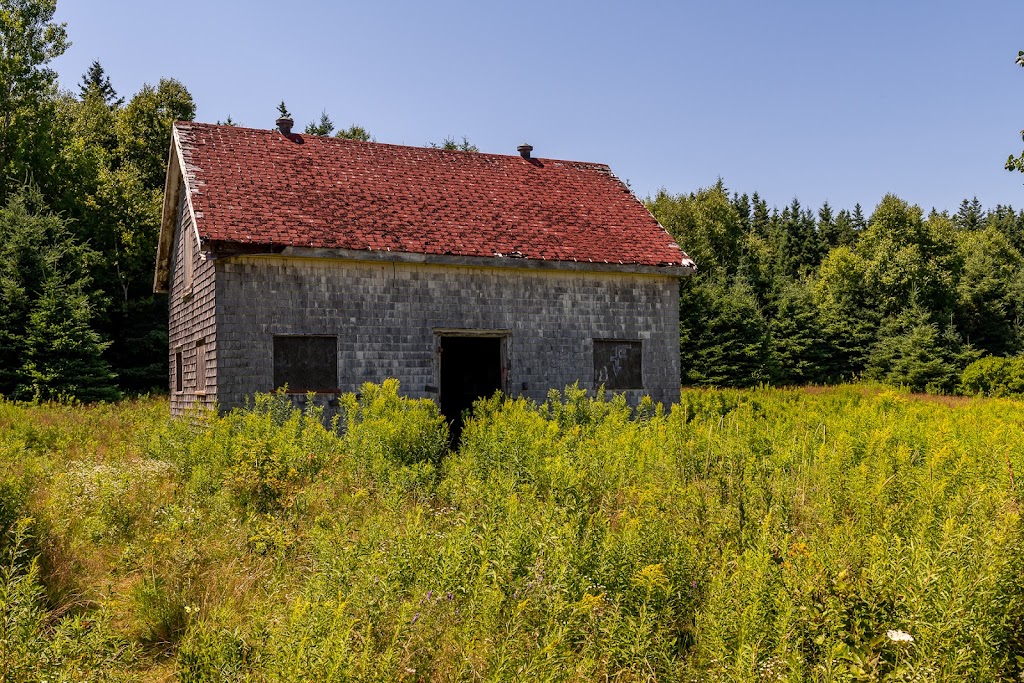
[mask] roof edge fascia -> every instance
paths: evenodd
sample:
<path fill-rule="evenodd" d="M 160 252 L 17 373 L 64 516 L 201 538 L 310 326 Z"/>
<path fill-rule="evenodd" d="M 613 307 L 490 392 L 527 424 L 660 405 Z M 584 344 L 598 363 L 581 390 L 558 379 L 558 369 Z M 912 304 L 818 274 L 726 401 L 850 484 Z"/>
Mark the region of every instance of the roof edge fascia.
<path fill-rule="evenodd" d="M 690 276 L 696 269 L 683 265 L 659 266 L 582 261 L 547 260 L 517 257 L 444 255 L 391 251 L 382 251 L 288 246 L 284 247 L 266 246 L 264 250 L 255 245 L 235 243 L 210 243 L 215 259 L 225 259 L 244 256 L 266 258 L 274 257 L 329 260 L 482 268 L 499 268 L 538 271 L 556 271 L 606 273 L 610 272 L 678 277 Z"/>
<path fill-rule="evenodd" d="M 183 186 L 196 244 L 200 243 L 196 214 L 193 206 L 184 157 L 177 124 L 172 126 L 172 136 L 169 148 L 160 231 L 157 252 L 154 282 L 154 293 L 164 293 L 168 291 L 172 266 L 173 244 L 174 233 L 177 226 L 177 208 L 180 201 L 180 193 Z"/>

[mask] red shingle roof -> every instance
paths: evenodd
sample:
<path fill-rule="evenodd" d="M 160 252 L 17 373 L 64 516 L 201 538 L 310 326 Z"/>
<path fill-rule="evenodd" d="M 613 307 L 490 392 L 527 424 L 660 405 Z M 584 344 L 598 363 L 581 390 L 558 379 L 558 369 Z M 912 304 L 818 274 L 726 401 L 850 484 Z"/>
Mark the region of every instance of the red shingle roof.
<path fill-rule="evenodd" d="M 303 135 L 286 138 L 280 132 L 192 123 L 175 124 L 199 235 L 204 241 L 487 257 L 502 255 L 535 259 L 679 267 L 689 260 L 674 241 L 606 165 L 412 147 Z"/>

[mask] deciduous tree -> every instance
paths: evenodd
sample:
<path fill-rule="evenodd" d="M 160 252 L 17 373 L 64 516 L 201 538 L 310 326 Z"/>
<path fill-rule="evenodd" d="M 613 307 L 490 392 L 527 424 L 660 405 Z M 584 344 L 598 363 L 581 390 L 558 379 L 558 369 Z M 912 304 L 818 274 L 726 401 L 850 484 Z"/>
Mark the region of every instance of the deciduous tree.
<path fill-rule="evenodd" d="M 372 141 L 373 139 L 369 131 L 363 127 L 356 124 L 352 124 L 346 129 L 339 130 L 334 136 L 338 138 L 361 141 Z"/>
<path fill-rule="evenodd" d="M 182 83 L 172 78 L 162 78 L 155 87 L 147 83 L 128 103 L 118 117 L 117 126 L 117 135 L 119 143 L 119 155 L 123 162 L 133 163 L 141 175 L 142 183 L 148 187 L 163 187 L 172 125 L 176 120 L 192 120 L 195 115 L 195 105 L 191 95 Z"/>
<path fill-rule="evenodd" d="M 56 90 L 57 75 L 49 66 L 50 61 L 64 53 L 69 45 L 65 24 L 53 22 L 57 0 L 5 0 L 0 6 L 0 204 L 6 200 L 7 188 L 32 176 L 39 182 L 49 182 L 49 178 L 41 178 L 39 172 L 51 166 L 55 153 L 52 142 L 53 109 L 52 100 Z"/>
<path fill-rule="evenodd" d="M 647 206 L 659 223 L 667 229 L 695 260 L 703 274 L 736 274 L 740 264 L 741 242 L 743 235 L 742 222 L 731 202 L 723 182 L 719 179 L 716 185 L 689 194 L 671 195 L 661 190 L 653 200 L 648 200 Z"/>

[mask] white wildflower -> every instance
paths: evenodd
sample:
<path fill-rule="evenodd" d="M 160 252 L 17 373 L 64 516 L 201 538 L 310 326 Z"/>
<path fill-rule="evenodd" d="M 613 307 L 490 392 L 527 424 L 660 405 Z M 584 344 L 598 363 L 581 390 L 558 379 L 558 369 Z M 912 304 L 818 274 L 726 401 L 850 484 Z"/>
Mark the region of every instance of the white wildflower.
<path fill-rule="evenodd" d="M 910 643 L 915 641 L 909 633 L 901 630 L 892 629 L 887 630 L 886 635 L 891 641 L 899 643 Z"/>

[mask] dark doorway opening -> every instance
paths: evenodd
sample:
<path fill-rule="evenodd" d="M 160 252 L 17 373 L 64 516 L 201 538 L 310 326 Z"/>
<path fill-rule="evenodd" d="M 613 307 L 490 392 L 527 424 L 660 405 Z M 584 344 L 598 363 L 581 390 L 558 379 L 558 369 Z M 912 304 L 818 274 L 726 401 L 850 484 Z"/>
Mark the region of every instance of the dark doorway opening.
<path fill-rule="evenodd" d="M 491 396 L 502 388 L 502 337 L 442 336 L 440 360 L 440 409 L 449 424 L 453 446 L 457 446 L 461 437 L 463 412 L 470 408 L 477 399 Z"/>

